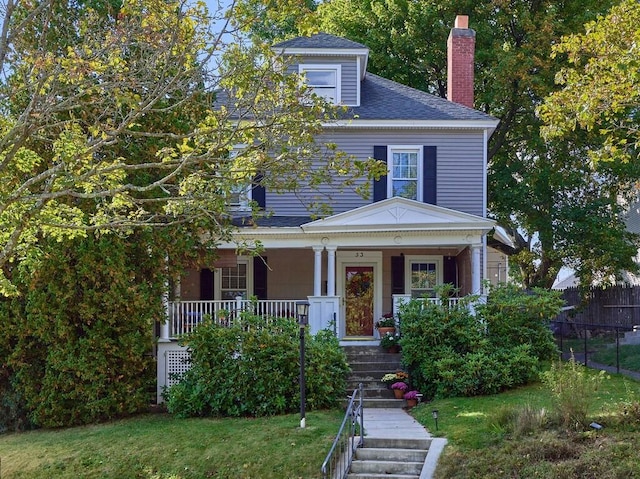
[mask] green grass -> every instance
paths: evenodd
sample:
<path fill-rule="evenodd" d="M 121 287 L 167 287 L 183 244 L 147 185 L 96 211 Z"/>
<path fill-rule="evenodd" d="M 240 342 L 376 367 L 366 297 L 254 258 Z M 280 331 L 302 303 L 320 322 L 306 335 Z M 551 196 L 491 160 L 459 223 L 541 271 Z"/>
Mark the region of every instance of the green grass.
<path fill-rule="evenodd" d="M 631 400 L 640 401 L 640 383 L 617 375 L 612 375 L 605 380 L 594 398 L 589 419 L 605 426 L 601 431 L 570 431 L 541 426 L 533 432 L 516 437 L 506 431 L 500 420 L 506 410 L 527 405 L 538 411 L 543 407 L 547 411 L 552 409 L 551 397 L 547 389 L 540 383 L 492 396 L 437 400 L 414 409 L 415 417 L 436 435 L 447 437 L 449 444 L 440 460 L 436 475 L 438 479 L 499 478 L 507 477 L 514 478 L 617 478 L 640 477 L 640 463 L 637 459 L 640 448 L 640 419 L 632 424 L 622 424 L 620 419 L 621 403 Z M 438 408 L 439 416 L 437 433 L 431 411 Z"/>
<path fill-rule="evenodd" d="M 619 345 L 619 352 L 620 368 L 635 371 L 640 371 L 640 345 Z M 605 365 L 616 366 L 616 352 L 615 343 L 609 347 L 601 349 L 590 356 L 591 360 Z"/>
<path fill-rule="evenodd" d="M 54 478 L 59 479 L 130 479 L 261 478 L 319 478 L 319 469 L 339 427 L 343 413 L 339 411 L 307 413 L 307 428 L 299 429 L 299 416 L 293 415 L 254 419 L 193 419 L 179 420 L 165 414 L 145 415 L 105 424 L 57 430 L 40 430 L 16 434 L 0 435 L 0 479 Z"/>

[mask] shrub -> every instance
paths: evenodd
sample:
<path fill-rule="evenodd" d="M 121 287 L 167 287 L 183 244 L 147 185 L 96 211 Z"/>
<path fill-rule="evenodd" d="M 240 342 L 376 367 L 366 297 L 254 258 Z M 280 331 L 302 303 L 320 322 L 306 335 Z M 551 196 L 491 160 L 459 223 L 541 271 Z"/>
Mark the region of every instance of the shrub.
<path fill-rule="evenodd" d="M 577 363 L 573 357 L 567 362 L 557 361 L 553 363 L 550 369 L 542 374 L 543 383 L 549 388 L 554 405 L 553 414 L 556 421 L 561 425 L 565 427 L 578 430 L 586 428 L 588 424 L 587 418 L 589 410 L 599 386 L 606 375 L 603 370 L 596 374 L 591 372 L 584 366 Z"/>
<path fill-rule="evenodd" d="M 553 359 L 557 354 L 557 348 L 549 324 L 550 320 L 557 316 L 564 302 L 560 296 L 560 292 L 535 289 L 529 291 L 518 288 L 514 285 L 503 284 L 499 286 L 491 288 L 486 304 L 480 305 L 476 308 L 478 315 L 487 327 L 488 336 L 496 345 L 520 345 L 527 344 L 531 346 L 531 353 L 539 359 L 544 360 Z"/>
<path fill-rule="evenodd" d="M 467 396 L 490 394 L 530 382 L 538 377 L 539 359 L 548 358 L 555 350 L 555 344 L 545 321 L 539 319 L 558 311 L 560 303 L 542 292 L 533 299 L 531 295 L 516 294 L 514 299 L 508 293 L 512 287 L 505 286 L 494 289 L 486 306 L 477 306 L 475 316 L 469 306 L 469 299 L 463 299 L 451 306 L 445 301 L 441 305 L 413 300 L 402 306 L 400 313 L 401 328 L 403 333 L 400 343 L 403 353 L 403 359 L 413 379 L 413 384 L 428 397 Z M 508 324 L 512 315 L 518 315 L 514 322 L 523 328 L 523 337 L 519 337 L 515 328 Z M 438 290 L 438 294 L 445 299 L 451 295 L 451 288 L 446 286 Z"/>
<path fill-rule="evenodd" d="M 191 366 L 178 383 L 165 392 L 169 411 L 180 417 L 199 416 L 264 416 L 293 412 L 299 408 L 299 327 L 293 318 L 281 318 L 268 325 L 247 328 L 246 324 L 264 323 L 260 318 L 245 315 L 241 321 L 228 328 L 218 326 L 210 321 L 202 324 L 191 334 L 183 338 L 183 343 L 191 349 Z M 348 367 L 344 353 L 339 346 L 338 341 L 331 332 L 322 331 L 313 337 L 307 333 L 305 359 L 306 403 L 311 410 L 335 406 L 344 397 Z"/>
<path fill-rule="evenodd" d="M 164 261 L 164 251 L 153 253 L 149 246 L 155 241 L 149 234 L 141 233 L 124 239 L 115 236 L 93 237 L 62 243 L 42 244 L 43 260 L 33 269 L 23 264 L 15 269 L 13 279 L 21 292 L 21 296 L 3 299 L 0 303 L 0 350 L 3 354 L 4 371 L 0 384 L 5 414 L 11 415 L 3 422 L 11 428 L 32 426 L 55 427 L 91 423 L 143 410 L 148 406 L 154 377 L 152 356 L 152 334 L 154 321 L 164 315 L 162 302 Z"/>

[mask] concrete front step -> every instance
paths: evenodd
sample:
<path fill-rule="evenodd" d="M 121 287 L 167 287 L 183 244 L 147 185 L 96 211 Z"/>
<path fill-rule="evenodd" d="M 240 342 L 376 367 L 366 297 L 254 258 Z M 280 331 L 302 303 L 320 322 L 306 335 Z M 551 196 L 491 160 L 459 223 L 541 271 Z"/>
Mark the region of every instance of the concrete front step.
<path fill-rule="evenodd" d="M 357 450 L 347 478 L 354 479 L 380 479 L 384 478 L 407 479 L 418 479 L 424 467 L 425 461 L 433 439 L 381 438 L 365 438 L 364 447 Z"/>
<path fill-rule="evenodd" d="M 347 382 L 346 396 L 350 396 L 361 382 L 363 386 L 364 406 L 374 408 L 402 408 L 405 404 L 404 400 L 394 399 L 393 392 L 387 389 L 386 385 L 381 382 L 383 376 L 401 369 L 401 356 L 397 354 L 386 353 L 378 346 L 343 346 L 351 369 Z"/>
<path fill-rule="evenodd" d="M 392 438 L 370 437 L 364 437 L 364 443 L 365 447 L 363 449 L 368 448 L 381 449 L 379 448 L 392 449 L 404 449 L 427 450 L 430 448 L 433 440 L 432 438 L 419 439 L 409 438 Z"/>
<path fill-rule="evenodd" d="M 395 395 L 392 391 L 385 389 L 372 389 L 364 388 L 363 393 L 363 397 L 366 399 L 395 399 Z M 346 389 L 350 396 L 354 389 Z"/>
<path fill-rule="evenodd" d="M 375 408 L 402 408 L 405 404 L 404 399 L 397 399 L 375 398 L 365 398 L 363 402 L 364 407 Z"/>
<path fill-rule="evenodd" d="M 424 462 L 401 462 L 397 461 L 359 460 L 354 460 L 351 465 L 350 471 L 355 474 L 362 473 L 385 474 L 399 474 L 419 476 Z"/>
<path fill-rule="evenodd" d="M 355 459 L 360 460 L 388 461 L 405 462 L 417 462 L 424 463 L 428 451 L 425 449 L 375 448 L 366 447 L 357 449 L 355 455 Z"/>
<path fill-rule="evenodd" d="M 419 479 L 419 475 L 394 474 L 386 474 L 364 473 L 349 473 L 346 477 L 349 479 Z"/>
<path fill-rule="evenodd" d="M 349 365 L 354 372 L 374 372 L 393 373 L 401 368 L 399 363 L 391 363 L 375 361 L 372 360 L 368 362 L 362 361 L 357 362 L 349 361 Z"/>

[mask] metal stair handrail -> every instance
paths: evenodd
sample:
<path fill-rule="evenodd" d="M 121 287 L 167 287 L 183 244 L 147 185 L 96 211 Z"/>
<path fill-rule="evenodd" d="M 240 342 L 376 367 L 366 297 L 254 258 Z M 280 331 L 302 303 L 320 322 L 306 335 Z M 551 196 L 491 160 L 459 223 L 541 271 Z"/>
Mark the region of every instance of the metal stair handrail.
<path fill-rule="evenodd" d="M 330 450 L 325 459 L 322 465 L 321 471 L 323 479 L 344 479 L 349 471 L 356 449 L 364 446 L 363 386 L 361 382 L 351 396 L 342 423 Z M 356 431 L 359 427 L 359 434 L 356 438 Z"/>

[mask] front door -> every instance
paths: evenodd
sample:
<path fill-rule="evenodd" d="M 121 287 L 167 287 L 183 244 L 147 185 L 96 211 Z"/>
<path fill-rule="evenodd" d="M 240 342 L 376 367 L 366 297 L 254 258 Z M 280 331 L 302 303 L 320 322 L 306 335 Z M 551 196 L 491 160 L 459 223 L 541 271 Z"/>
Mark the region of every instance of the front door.
<path fill-rule="evenodd" d="M 344 272 L 345 274 L 344 278 L 345 292 L 344 298 L 345 302 L 345 316 L 346 336 L 373 336 L 374 308 L 374 295 L 375 291 L 374 284 L 375 279 L 373 266 L 345 266 Z"/>

